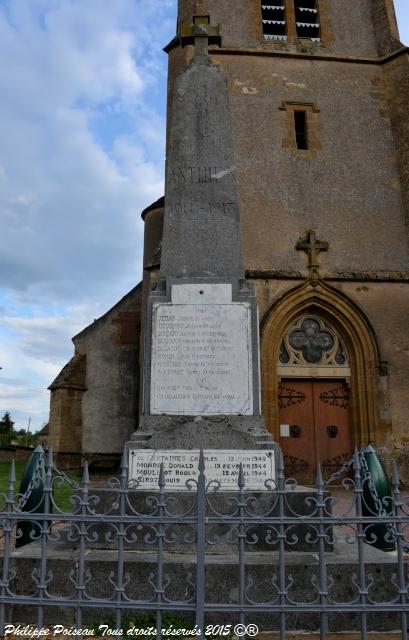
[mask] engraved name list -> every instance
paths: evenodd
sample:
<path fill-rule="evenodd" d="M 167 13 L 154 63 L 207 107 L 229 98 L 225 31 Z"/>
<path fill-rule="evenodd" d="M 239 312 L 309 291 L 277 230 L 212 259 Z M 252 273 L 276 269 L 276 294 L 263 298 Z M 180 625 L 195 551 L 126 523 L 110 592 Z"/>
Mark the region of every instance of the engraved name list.
<path fill-rule="evenodd" d="M 247 414 L 252 411 L 251 392 L 251 353 L 249 329 L 249 307 L 248 303 L 238 304 L 186 304 L 176 305 L 159 302 L 153 310 L 152 376 L 151 395 L 151 409 L 153 413 L 197 415 L 208 415 L 225 413 Z"/>

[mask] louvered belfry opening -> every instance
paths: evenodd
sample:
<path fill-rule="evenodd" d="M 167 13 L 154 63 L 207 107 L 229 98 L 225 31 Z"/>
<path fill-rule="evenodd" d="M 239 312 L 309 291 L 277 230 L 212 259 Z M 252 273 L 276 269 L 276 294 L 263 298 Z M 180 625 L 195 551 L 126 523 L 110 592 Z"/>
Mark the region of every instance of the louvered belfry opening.
<path fill-rule="evenodd" d="M 320 27 L 318 5 L 317 0 L 294 0 L 297 35 L 300 38 L 308 39 L 312 41 L 320 41 Z"/>
<path fill-rule="evenodd" d="M 287 40 L 287 34 L 286 13 L 285 9 L 284 0 L 276 0 L 277 4 L 266 4 L 262 2 L 262 13 L 263 31 L 265 39 L 272 40 Z"/>

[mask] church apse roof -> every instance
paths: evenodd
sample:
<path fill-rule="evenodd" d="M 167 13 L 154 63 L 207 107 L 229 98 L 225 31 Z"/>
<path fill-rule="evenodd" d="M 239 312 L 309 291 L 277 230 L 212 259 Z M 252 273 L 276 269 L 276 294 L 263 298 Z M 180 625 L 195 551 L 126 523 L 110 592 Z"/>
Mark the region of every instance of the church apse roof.
<path fill-rule="evenodd" d="M 141 296 L 142 290 L 142 282 L 139 282 L 136 286 L 127 293 L 104 314 L 97 319 L 96 319 L 89 325 L 82 330 L 72 338 L 74 344 L 77 339 L 84 338 L 86 334 L 98 328 L 102 324 L 103 324 L 108 317 L 110 315 L 116 311 L 119 311 L 120 307 L 123 305 L 136 294 Z"/>
<path fill-rule="evenodd" d="M 162 197 L 158 199 L 158 200 L 151 204 L 142 211 L 141 216 L 144 221 L 146 216 L 150 211 L 152 211 L 158 209 L 164 208 L 165 203 L 165 199 L 163 195 Z"/>
<path fill-rule="evenodd" d="M 85 390 L 86 358 L 86 354 L 75 354 L 60 372 L 48 388 L 48 389 L 52 391 L 57 389 L 68 388 L 80 390 Z"/>

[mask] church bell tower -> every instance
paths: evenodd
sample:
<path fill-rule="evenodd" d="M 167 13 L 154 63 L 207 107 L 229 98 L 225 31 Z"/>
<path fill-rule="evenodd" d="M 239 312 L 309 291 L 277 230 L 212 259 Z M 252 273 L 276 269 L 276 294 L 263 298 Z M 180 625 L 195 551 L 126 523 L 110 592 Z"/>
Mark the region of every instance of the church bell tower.
<path fill-rule="evenodd" d="M 409 455 L 404 453 L 407 434 L 407 391 L 409 380 L 407 321 L 409 314 L 409 64 L 408 49 L 400 42 L 392 0 L 278 0 L 274 3 L 258 0 L 179 0 L 177 35 L 165 48 L 169 56 L 168 121 L 171 117 L 175 79 L 190 62 L 197 47 L 209 52 L 212 62 L 219 66 L 228 83 L 246 278 L 255 284 L 260 312 L 262 396 L 263 415 L 273 436 L 283 447 L 288 472 L 303 481 L 313 478 L 318 460 L 328 476 L 351 455 L 353 448 L 369 441 L 399 457 L 409 476 Z M 149 266 L 149 288 L 160 260 L 160 246 L 144 259 Z M 150 212 L 145 217 L 147 240 L 151 229 L 156 238 L 161 224 L 155 208 L 155 223 L 150 227 Z"/>

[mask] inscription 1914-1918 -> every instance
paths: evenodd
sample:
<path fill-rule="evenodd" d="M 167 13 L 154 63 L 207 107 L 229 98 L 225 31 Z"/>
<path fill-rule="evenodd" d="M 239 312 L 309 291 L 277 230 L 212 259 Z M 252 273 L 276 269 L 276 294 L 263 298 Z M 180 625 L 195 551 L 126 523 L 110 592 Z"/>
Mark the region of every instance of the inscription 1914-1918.
<path fill-rule="evenodd" d="M 237 205 L 233 202 L 220 202 L 212 203 L 208 202 L 199 204 L 187 201 L 185 202 L 169 202 L 169 211 L 179 217 L 184 216 L 188 217 L 191 219 L 196 218 L 213 216 L 215 214 L 222 212 L 227 216 L 234 216 L 237 212 Z"/>

